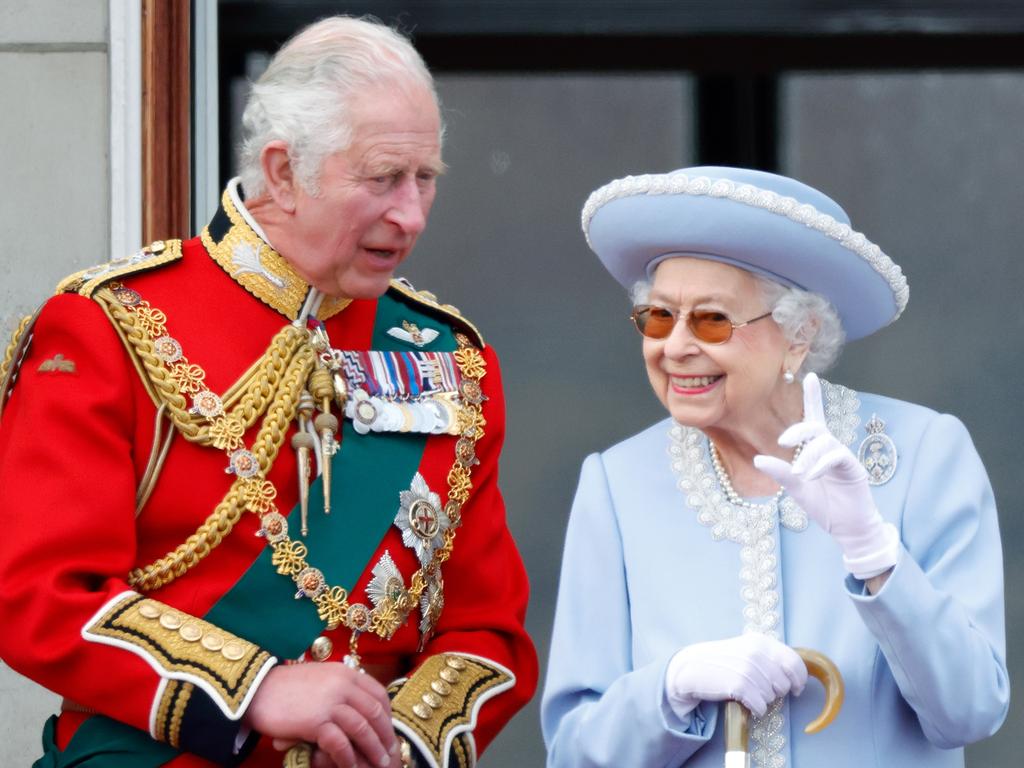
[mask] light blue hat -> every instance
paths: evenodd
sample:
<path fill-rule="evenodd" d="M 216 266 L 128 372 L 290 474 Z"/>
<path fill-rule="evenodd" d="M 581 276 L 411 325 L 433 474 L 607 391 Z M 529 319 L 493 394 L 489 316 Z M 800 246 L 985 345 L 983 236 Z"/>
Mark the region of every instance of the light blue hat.
<path fill-rule="evenodd" d="M 630 176 L 610 182 L 592 193 L 583 208 L 582 224 L 588 243 L 612 275 L 629 290 L 638 280 L 649 279 L 660 261 L 677 256 L 691 256 L 724 262 L 790 285 L 820 294 L 830 301 L 839 314 L 848 340 L 865 337 L 897 319 L 907 304 L 910 289 L 900 267 L 862 234 L 853 230 L 845 212 L 828 196 L 794 179 L 756 170 L 709 166 L 683 169 L 666 174 Z"/>

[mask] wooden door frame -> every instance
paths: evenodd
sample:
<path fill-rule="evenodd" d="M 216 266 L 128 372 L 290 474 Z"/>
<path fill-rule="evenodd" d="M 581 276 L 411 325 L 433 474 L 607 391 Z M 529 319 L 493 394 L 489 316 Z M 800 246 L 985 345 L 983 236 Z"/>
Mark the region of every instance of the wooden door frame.
<path fill-rule="evenodd" d="M 191 154 L 190 149 L 191 105 L 191 0 L 142 0 L 142 234 L 144 243 L 167 238 L 186 238 L 190 233 Z"/>

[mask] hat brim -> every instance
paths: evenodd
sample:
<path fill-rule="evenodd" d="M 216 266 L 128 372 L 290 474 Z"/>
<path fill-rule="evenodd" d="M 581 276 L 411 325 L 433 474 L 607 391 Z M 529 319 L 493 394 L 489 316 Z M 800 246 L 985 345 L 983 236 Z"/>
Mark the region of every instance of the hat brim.
<path fill-rule="evenodd" d="M 655 267 L 666 258 L 688 256 L 726 263 L 786 284 L 823 295 L 836 308 L 848 339 L 853 340 L 871 334 L 894 320 L 902 312 L 909 291 L 901 271 L 880 249 L 852 230 L 842 209 L 821 192 L 786 177 L 743 169 L 698 168 L 664 175 L 632 178 L 613 182 L 594 193 L 584 210 L 584 228 L 591 246 L 611 274 L 627 288 L 652 275 Z"/>

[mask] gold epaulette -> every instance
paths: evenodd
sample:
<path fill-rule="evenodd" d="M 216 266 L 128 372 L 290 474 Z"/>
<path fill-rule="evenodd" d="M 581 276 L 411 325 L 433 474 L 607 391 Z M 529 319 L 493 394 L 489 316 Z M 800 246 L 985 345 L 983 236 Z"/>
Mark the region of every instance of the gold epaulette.
<path fill-rule="evenodd" d="M 113 259 L 108 262 L 82 270 L 67 277 L 58 284 L 55 294 L 76 293 L 91 298 L 95 291 L 110 281 L 150 270 L 180 260 L 182 256 L 181 240 L 159 240 L 130 255 Z"/>
<path fill-rule="evenodd" d="M 475 744 L 472 734 L 480 707 L 489 699 L 515 685 L 515 677 L 511 671 L 488 659 L 463 653 L 445 653 L 429 657 L 411 677 L 389 686 L 389 693 L 394 693 L 391 704 L 394 725 L 397 731 L 413 745 L 430 768 L 470 768 L 476 764 Z"/>
<path fill-rule="evenodd" d="M 390 290 L 406 300 L 414 304 L 420 311 L 443 320 L 469 336 L 477 347 L 483 348 L 485 344 L 481 332 L 452 305 L 440 303 L 434 294 L 425 290 L 416 290 L 404 277 L 391 280 Z"/>

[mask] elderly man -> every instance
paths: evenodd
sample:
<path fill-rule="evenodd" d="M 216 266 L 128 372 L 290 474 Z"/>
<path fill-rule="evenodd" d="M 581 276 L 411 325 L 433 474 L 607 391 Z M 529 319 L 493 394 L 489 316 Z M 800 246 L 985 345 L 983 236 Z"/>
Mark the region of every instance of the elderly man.
<path fill-rule="evenodd" d="M 409 42 L 383 25 L 338 16 L 310 26 L 282 48 L 253 89 L 245 113 L 241 181 L 231 181 L 212 220 L 194 240 L 156 242 L 139 253 L 72 275 L 33 320 L 26 319 L 5 358 L 0 437 L 0 493 L 6 529 L 0 545 L 0 654 L 12 667 L 65 697 L 62 713 L 46 724 L 42 765 L 202 766 L 211 764 L 349 766 L 469 766 L 535 688 L 537 659 L 523 627 L 528 582 L 508 529 L 496 480 L 504 417 L 497 361 L 474 327 L 453 308 L 393 277 L 424 229 L 440 171 L 442 126 L 431 76 Z"/>

